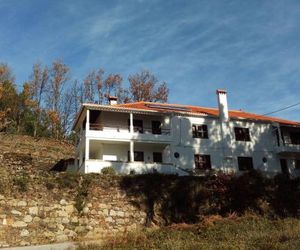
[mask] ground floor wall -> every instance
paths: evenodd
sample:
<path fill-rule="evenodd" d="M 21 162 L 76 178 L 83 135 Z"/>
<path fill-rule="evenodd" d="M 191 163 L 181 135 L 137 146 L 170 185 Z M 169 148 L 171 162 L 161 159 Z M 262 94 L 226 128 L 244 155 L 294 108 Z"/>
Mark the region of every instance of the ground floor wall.
<path fill-rule="evenodd" d="M 211 163 L 211 168 L 217 171 L 219 170 L 227 172 L 239 172 L 238 157 L 252 157 L 253 168 L 273 175 L 282 172 L 281 159 L 287 159 L 288 170 L 291 175 L 298 175 L 300 171 L 295 170 L 295 162 L 296 156 L 286 156 L 279 155 L 276 151 L 260 150 L 240 146 L 233 149 L 229 148 L 225 149 L 218 147 L 201 147 L 197 145 L 184 145 L 144 143 L 134 143 L 134 151 L 139 151 L 144 153 L 144 162 L 139 162 L 129 163 L 129 158 L 128 153 L 130 149 L 129 142 L 104 143 L 100 141 L 90 141 L 90 159 L 86 161 L 84 167 L 79 171 L 86 173 L 95 172 L 99 173 L 103 167 L 114 167 L 119 173 L 128 174 L 132 172 L 137 173 L 142 173 L 154 171 L 166 173 L 176 173 L 181 175 L 185 175 L 189 174 L 195 170 L 195 155 L 209 155 Z M 155 163 L 153 157 L 153 152 L 162 152 L 162 164 Z"/>

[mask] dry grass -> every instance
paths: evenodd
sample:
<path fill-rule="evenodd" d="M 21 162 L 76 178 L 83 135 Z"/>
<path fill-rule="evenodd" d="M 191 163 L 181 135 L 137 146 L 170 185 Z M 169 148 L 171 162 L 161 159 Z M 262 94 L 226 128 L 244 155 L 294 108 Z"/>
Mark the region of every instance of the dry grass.
<path fill-rule="evenodd" d="M 276 220 L 272 220 L 262 217 L 258 217 L 254 215 L 249 216 L 228 218 L 211 217 L 200 224 L 194 225 L 181 224 L 176 226 L 174 225 L 160 229 L 148 229 L 139 233 L 129 234 L 125 237 L 121 238 L 120 237 L 108 240 L 103 246 L 92 245 L 84 246 L 80 246 L 78 250 L 114 249 L 172 249 L 176 250 L 183 249 L 203 249 L 207 250 L 214 249 L 262 249 L 285 249 L 294 250 L 299 249 L 300 243 L 300 219 L 290 218 Z"/>

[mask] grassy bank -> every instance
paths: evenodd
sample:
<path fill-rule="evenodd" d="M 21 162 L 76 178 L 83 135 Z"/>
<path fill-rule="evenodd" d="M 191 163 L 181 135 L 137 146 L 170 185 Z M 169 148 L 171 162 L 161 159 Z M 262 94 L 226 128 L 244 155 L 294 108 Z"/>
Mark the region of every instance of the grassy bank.
<path fill-rule="evenodd" d="M 224 218 L 217 216 L 211 216 L 206 218 L 202 223 L 193 225 L 181 224 L 174 225 L 160 229 L 148 229 L 138 233 L 130 234 L 122 238 L 111 238 L 102 246 L 92 245 L 84 246 L 80 246 L 78 250 L 114 249 L 206 249 L 286 249 L 293 250 L 299 249 L 300 245 L 300 219 L 291 218 L 272 220 L 262 217 L 247 215 L 249 216 L 238 217 L 232 216 L 228 218 Z"/>

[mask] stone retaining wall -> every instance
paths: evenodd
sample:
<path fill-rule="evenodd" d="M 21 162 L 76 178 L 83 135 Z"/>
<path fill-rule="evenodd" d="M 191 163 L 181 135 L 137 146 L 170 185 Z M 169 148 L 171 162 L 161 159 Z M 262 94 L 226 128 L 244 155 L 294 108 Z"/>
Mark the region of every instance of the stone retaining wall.
<path fill-rule="evenodd" d="M 84 239 L 102 239 L 107 236 L 134 230 L 144 225 L 146 216 L 144 212 L 140 211 L 127 200 L 126 196 L 116 195 L 116 193 L 110 195 L 110 201 L 101 197 L 93 197 L 84 207 L 80 214 L 74 206 L 74 201 L 66 199 L 62 199 L 58 202 L 47 202 L 47 199 L 22 199 L 8 198 L 0 195 L 0 247 L 15 246 L 19 245 L 22 246 L 46 243 L 60 242 Z"/>

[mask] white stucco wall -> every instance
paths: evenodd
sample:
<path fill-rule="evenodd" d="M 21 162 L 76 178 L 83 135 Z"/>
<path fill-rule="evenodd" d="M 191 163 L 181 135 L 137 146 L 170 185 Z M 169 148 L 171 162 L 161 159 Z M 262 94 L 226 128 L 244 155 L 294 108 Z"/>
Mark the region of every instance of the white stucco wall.
<path fill-rule="evenodd" d="M 198 117 L 176 116 L 134 115 L 133 119 L 142 119 L 145 128 L 151 128 L 151 121 L 158 120 L 162 122 L 164 128 L 171 128 L 171 134 L 167 136 L 147 134 L 129 133 L 128 128 L 128 124 L 129 114 L 105 111 L 101 113 L 99 120 L 104 126 L 118 125 L 125 130 L 121 133 L 116 131 L 100 131 L 90 131 L 86 134 L 86 138 L 90 140 L 90 159 L 103 160 L 103 155 L 106 155 L 106 159 L 115 159 L 118 161 L 127 162 L 128 158 L 127 154 L 130 140 L 134 140 L 134 151 L 143 151 L 145 162 L 151 164 L 153 161 L 153 152 L 163 152 L 163 163 L 172 163 L 175 169 L 180 168 L 192 170 L 195 166 L 194 161 L 194 154 L 206 154 L 210 155 L 213 169 L 231 170 L 238 171 L 237 157 L 242 156 L 252 157 L 254 168 L 275 173 L 281 172 L 280 158 L 285 158 L 289 159 L 288 164 L 292 172 L 293 166 L 293 162 L 291 157 L 287 156 L 279 156 L 278 152 L 278 148 L 272 125 L 268 123 L 243 120 L 236 120 L 232 119 L 227 123 L 223 123 L 221 128 L 219 119 L 208 117 Z M 192 124 L 207 124 L 209 139 L 192 138 Z M 244 127 L 249 129 L 251 141 L 247 142 L 235 140 L 234 127 Z M 84 149 L 84 142 L 78 148 L 77 152 Z M 176 151 L 181 156 L 177 159 L 173 156 Z M 263 158 L 267 158 L 267 162 L 263 163 Z M 222 131 L 225 139 L 222 140 Z M 142 163 L 135 163 L 139 165 Z"/>

